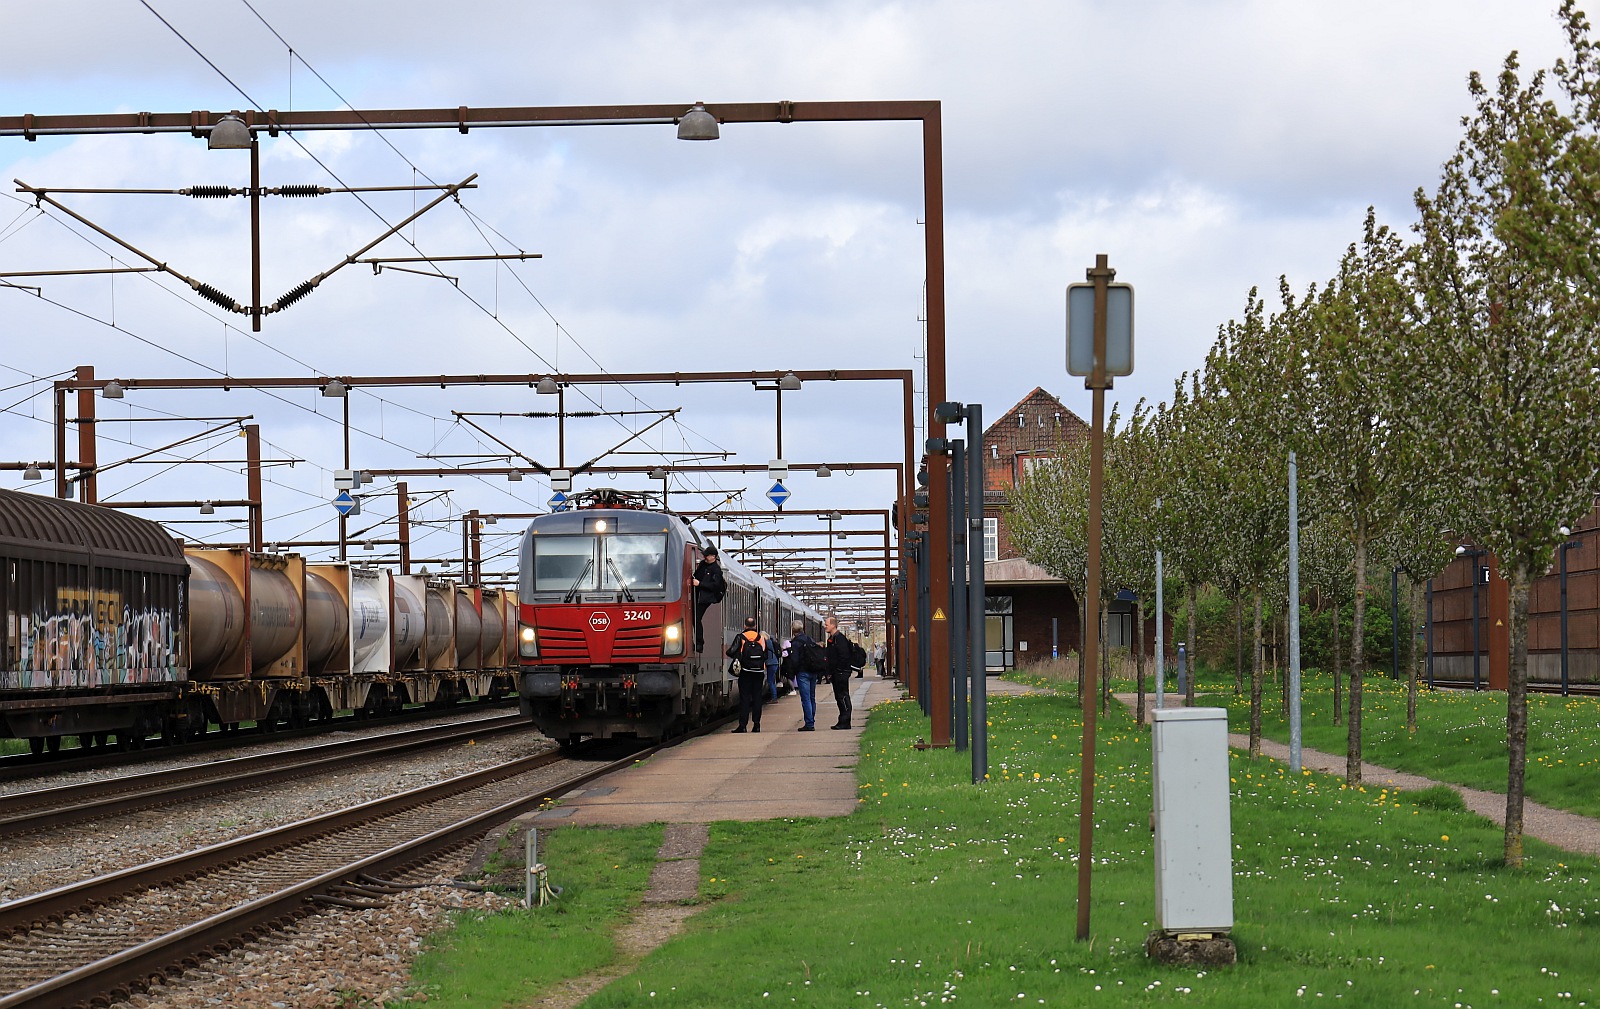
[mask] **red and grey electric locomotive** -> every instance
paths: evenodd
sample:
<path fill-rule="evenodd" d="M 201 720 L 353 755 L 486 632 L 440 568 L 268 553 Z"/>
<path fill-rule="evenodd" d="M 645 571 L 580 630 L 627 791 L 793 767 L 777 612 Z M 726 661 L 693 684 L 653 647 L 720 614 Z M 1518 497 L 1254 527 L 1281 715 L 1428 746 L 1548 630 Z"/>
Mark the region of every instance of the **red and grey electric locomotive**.
<path fill-rule="evenodd" d="M 737 679 L 729 674 L 724 648 L 753 614 L 763 630 L 786 638 L 792 620 L 801 619 L 814 630 L 821 620 L 817 612 L 734 560 L 722 558 L 727 588 L 724 598 L 704 612 L 704 652 L 696 652 L 692 576 L 705 542 L 680 516 L 661 509 L 654 495 L 599 489 L 574 496 L 574 509 L 535 518 L 524 535 L 520 553 L 518 646 L 520 708 L 543 733 L 569 747 L 581 738 L 629 735 L 652 739 L 705 722 L 737 703 Z"/>

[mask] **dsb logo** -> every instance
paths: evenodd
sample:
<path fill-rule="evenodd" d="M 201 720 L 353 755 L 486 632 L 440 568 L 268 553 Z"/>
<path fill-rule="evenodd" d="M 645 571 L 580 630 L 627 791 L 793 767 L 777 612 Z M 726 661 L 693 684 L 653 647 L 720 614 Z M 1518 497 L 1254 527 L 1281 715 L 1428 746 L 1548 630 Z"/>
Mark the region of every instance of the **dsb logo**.
<path fill-rule="evenodd" d="M 598 632 L 604 631 L 608 629 L 611 621 L 609 615 L 604 612 L 597 611 L 590 614 L 589 619 L 589 625 L 592 630 Z"/>

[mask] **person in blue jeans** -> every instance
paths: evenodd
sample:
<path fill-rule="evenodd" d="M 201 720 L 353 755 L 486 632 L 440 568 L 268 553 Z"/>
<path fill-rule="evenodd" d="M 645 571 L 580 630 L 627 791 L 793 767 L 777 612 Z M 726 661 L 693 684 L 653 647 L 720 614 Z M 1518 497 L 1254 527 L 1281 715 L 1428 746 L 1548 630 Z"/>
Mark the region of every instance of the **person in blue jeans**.
<path fill-rule="evenodd" d="M 792 635 L 784 657 L 800 697 L 804 723 L 797 731 L 815 731 L 815 675 L 804 668 L 801 659 L 803 645 L 816 643 L 804 630 L 804 622 L 797 620 L 792 622 Z"/>
<path fill-rule="evenodd" d="M 765 663 L 767 690 L 767 700 L 772 701 L 777 699 L 779 695 L 778 673 L 781 661 L 780 646 L 776 638 L 769 636 L 766 641 Z"/>

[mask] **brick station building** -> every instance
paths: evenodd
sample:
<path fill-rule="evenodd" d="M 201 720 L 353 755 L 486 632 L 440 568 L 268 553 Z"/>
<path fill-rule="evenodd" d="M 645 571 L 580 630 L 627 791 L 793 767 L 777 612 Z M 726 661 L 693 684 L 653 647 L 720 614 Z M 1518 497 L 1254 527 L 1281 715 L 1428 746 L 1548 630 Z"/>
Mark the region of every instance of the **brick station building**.
<path fill-rule="evenodd" d="M 1081 650 L 1081 603 L 1066 582 L 1020 556 L 1010 539 L 1006 515 L 1013 489 L 1025 483 L 1030 467 L 1059 455 L 1063 450 L 1088 444 L 1091 434 L 1089 425 L 1043 388 L 1036 388 L 986 428 L 981 449 L 985 454 L 984 547 L 986 594 L 986 664 L 991 671 L 1016 667 L 1021 662 L 1044 659 Z M 1111 601 L 1106 645 L 1112 647 L 1131 645 L 1133 632 L 1133 603 L 1122 599 Z M 1153 648 L 1154 618 L 1146 619 L 1147 646 Z"/>

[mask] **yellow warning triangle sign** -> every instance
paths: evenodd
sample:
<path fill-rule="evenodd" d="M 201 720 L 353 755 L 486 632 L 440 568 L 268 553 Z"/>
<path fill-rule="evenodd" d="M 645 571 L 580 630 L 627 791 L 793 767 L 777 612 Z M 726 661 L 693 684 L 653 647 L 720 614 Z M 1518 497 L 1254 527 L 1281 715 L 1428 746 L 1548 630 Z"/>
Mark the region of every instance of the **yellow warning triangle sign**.
<path fill-rule="evenodd" d="M 938 621 L 943 621 L 947 619 L 944 612 L 941 608 L 936 608 L 932 617 L 933 620 Z"/>

